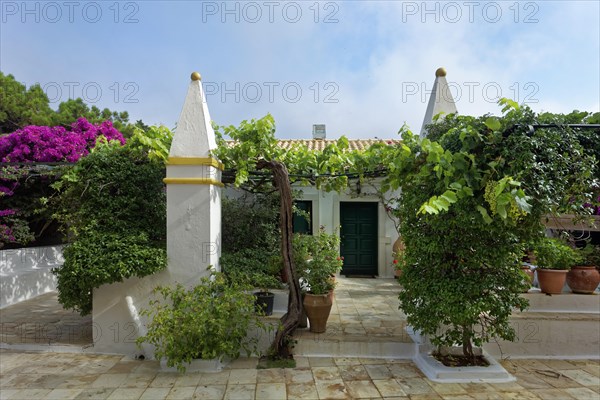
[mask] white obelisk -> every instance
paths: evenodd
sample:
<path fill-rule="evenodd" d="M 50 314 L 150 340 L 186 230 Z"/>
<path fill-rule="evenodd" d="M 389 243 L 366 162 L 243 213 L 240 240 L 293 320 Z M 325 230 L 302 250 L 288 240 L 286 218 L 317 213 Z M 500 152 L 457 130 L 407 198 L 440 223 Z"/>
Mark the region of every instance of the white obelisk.
<path fill-rule="evenodd" d="M 457 109 L 449 86 L 446 79 L 446 69 L 439 67 L 435 73 L 436 77 L 425 114 L 420 134 L 421 138 L 427 135 L 427 131 L 426 126 L 433 123 L 433 117 L 440 113 L 447 114 L 457 113 Z"/>
<path fill-rule="evenodd" d="M 223 165 L 210 154 L 216 147 L 216 141 L 199 73 L 195 72 L 192 76 L 183 108 L 175 132 L 169 155 L 166 177 L 164 181 L 167 185 L 167 246 L 168 268 L 172 278 L 184 284 L 209 274 L 208 267 L 219 270 L 218 260 L 220 255 L 221 241 L 221 174 Z"/>

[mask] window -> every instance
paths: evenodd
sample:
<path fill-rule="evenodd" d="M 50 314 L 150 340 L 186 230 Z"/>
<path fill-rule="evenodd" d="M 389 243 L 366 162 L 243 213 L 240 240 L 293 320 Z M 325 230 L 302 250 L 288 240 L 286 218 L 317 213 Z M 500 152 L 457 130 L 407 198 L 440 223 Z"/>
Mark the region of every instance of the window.
<path fill-rule="evenodd" d="M 294 204 L 296 209 L 302 211 L 302 214 L 294 212 L 292 221 L 293 225 L 293 232 L 295 233 L 312 234 L 312 201 L 295 201 Z"/>

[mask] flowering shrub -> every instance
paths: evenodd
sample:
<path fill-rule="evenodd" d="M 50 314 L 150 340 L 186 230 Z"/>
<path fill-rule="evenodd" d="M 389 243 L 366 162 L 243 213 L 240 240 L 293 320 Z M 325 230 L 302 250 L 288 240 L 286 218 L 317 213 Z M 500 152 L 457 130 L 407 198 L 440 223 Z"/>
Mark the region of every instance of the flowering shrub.
<path fill-rule="evenodd" d="M 0 138 L 0 163 L 20 163 L 75 162 L 87 155 L 96 144 L 99 138 L 103 138 L 107 141 L 117 141 L 121 144 L 126 143 L 123 135 L 113 127 L 112 122 L 108 121 L 98 124 L 92 124 L 84 118 L 79 118 L 68 130 L 61 126 L 52 127 L 31 125 Z M 35 239 L 29 224 L 35 219 L 49 218 L 43 211 L 44 207 L 40 201 L 51 193 L 49 186 L 54 179 L 55 171 L 38 167 L 7 166 L 1 169 L 0 180 L 0 197 L 6 206 L 0 209 L 0 248 L 7 243 L 27 244 Z M 43 220 L 40 226 L 47 226 Z"/>
<path fill-rule="evenodd" d="M 111 121 L 106 121 L 98 125 L 91 124 L 84 118 L 79 118 L 71 127 L 70 132 L 61 126 L 52 127 L 46 126 L 27 126 L 4 137 L 0 138 L 0 162 L 75 162 L 83 156 L 87 155 L 100 136 L 105 137 L 107 141 L 116 140 L 123 144 L 125 140 L 121 133 L 114 128 Z"/>
<path fill-rule="evenodd" d="M 0 197 L 5 208 L 0 209 L 0 248 L 4 247 L 5 243 L 27 243 L 34 239 L 30 231 L 26 220 L 23 216 L 23 212 L 20 209 L 20 204 L 9 201 L 10 197 L 14 195 L 15 191 L 20 185 L 18 180 L 25 177 L 26 173 L 22 170 L 12 167 L 3 167 L 0 171 Z"/>
<path fill-rule="evenodd" d="M 591 209 L 591 214 L 594 215 L 600 215 L 600 195 L 598 195 L 595 199 L 594 203 L 584 203 L 583 207 L 587 209 Z"/>

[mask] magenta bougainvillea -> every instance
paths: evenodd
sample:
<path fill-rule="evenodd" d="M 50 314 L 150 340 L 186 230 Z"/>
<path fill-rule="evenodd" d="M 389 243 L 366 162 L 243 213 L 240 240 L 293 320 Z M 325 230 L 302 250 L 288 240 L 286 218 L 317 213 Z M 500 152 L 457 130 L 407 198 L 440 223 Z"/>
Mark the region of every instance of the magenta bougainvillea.
<path fill-rule="evenodd" d="M 125 145 L 125 140 L 121 133 L 113 127 L 112 122 L 108 121 L 98 124 L 92 124 L 83 117 L 72 124 L 69 130 L 61 126 L 54 127 L 44 126 L 27 126 L 10 134 L 0 138 L 0 163 L 28 163 L 75 162 L 87 155 L 96 144 L 98 138 L 103 137 L 110 141 L 116 140 Z M 5 208 L 0 210 L 0 248 L 5 243 L 31 240 L 25 213 L 20 208 Z M 0 178 L 0 198 L 6 198 L 14 195 L 16 190 L 20 185 L 19 180 L 22 176 L 27 174 L 24 168 L 10 165 L 2 168 Z"/>
<path fill-rule="evenodd" d="M 96 140 L 102 135 L 109 141 L 116 140 L 124 144 L 125 140 L 120 132 L 114 128 L 110 120 L 97 125 L 91 124 L 85 118 L 81 118 L 71 125 L 71 131 L 59 126 L 55 127 L 41 126 L 27 126 L 4 137 L 0 138 L 0 162 L 75 162 L 80 158 L 88 154 L 90 149 L 94 147 Z"/>

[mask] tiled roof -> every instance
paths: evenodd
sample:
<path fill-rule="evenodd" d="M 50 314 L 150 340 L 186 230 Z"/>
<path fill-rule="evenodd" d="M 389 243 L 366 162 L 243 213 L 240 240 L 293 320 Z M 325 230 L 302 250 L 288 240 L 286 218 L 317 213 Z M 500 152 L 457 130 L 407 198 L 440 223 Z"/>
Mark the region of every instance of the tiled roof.
<path fill-rule="evenodd" d="M 299 144 L 306 147 L 310 150 L 322 151 L 329 144 L 337 142 L 337 140 L 327 139 L 322 140 L 312 139 L 283 139 L 278 141 L 279 146 L 284 149 L 291 149 L 294 145 Z M 376 143 L 393 144 L 399 143 L 401 140 L 393 139 L 348 139 L 349 150 L 364 150 Z M 234 141 L 228 141 L 230 145 L 233 145 Z"/>
<path fill-rule="evenodd" d="M 325 139 L 326 140 L 306 139 L 308 140 L 299 139 L 297 140 L 279 140 L 279 146 L 285 149 L 289 149 L 296 143 L 306 146 L 310 150 L 315 150 L 322 151 L 328 144 L 337 142 L 337 140 Z M 376 143 L 396 144 L 399 140 L 367 139 L 349 139 L 348 142 L 350 150 L 364 150 Z"/>

